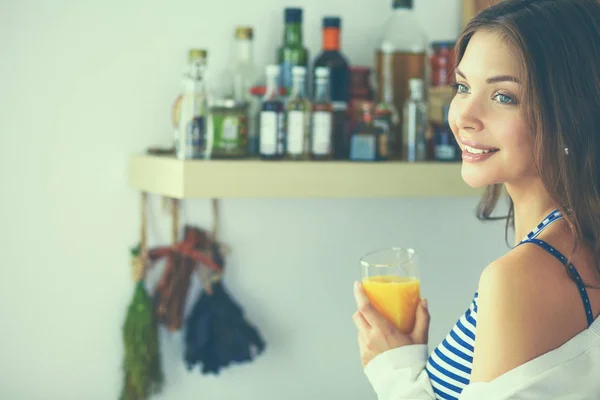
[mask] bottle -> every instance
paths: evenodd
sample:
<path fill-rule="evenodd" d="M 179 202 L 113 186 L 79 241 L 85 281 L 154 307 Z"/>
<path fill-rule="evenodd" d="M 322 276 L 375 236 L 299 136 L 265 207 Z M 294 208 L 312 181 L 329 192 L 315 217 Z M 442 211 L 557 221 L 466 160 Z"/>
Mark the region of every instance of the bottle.
<path fill-rule="evenodd" d="M 402 160 L 410 162 L 425 161 L 427 156 L 426 147 L 427 115 L 427 104 L 423 98 L 423 93 L 424 87 L 422 79 L 412 79 L 409 81 L 410 93 L 410 97 L 405 103 L 403 113 L 403 129 L 402 133 L 403 145 Z"/>
<path fill-rule="evenodd" d="M 333 116 L 333 106 L 330 99 L 329 92 L 330 88 L 329 77 L 329 69 L 325 67 L 316 67 L 314 74 L 315 85 L 312 109 L 312 132 L 311 155 L 313 160 L 328 160 L 332 158 L 332 154 Z"/>
<path fill-rule="evenodd" d="M 250 90 L 258 83 L 260 74 L 253 58 L 253 28 L 246 26 L 238 26 L 235 30 L 235 44 L 236 50 L 232 70 L 231 83 L 232 81 L 232 91 L 231 96 L 236 103 L 248 103 L 248 155 L 252 157 L 258 155 L 258 117 L 260 110 L 260 100 L 251 94 Z"/>
<path fill-rule="evenodd" d="M 405 101 L 409 96 L 409 79 L 416 78 L 425 80 L 428 43 L 424 31 L 416 21 L 413 10 L 413 0 L 392 0 L 393 13 L 385 24 L 379 43 L 379 47 L 376 53 L 376 72 L 377 87 L 381 89 L 384 85 L 384 59 L 387 53 L 392 52 L 392 75 L 394 104 L 397 110 L 403 110 Z M 401 138 L 396 136 L 396 143 L 401 143 Z M 384 95 L 380 89 L 379 96 Z"/>
<path fill-rule="evenodd" d="M 382 129 L 374 125 L 373 120 L 373 102 L 364 101 L 362 106 L 363 115 L 361 121 L 351 136 L 350 159 L 357 161 L 370 161 L 385 160 L 387 157 L 387 144 L 385 136 Z"/>
<path fill-rule="evenodd" d="M 309 122 L 310 120 L 311 104 L 306 93 L 306 68 L 302 66 L 295 66 L 292 70 L 293 82 L 292 91 L 287 103 L 286 126 L 287 144 L 286 148 L 287 152 L 287 158 L 295 160 L 305 160 L 309 158 L 310 154 Z"/>
<path fill-rule="evenodd" d="M 433 53 L 430 58 L 431 76 L 431 85 L 432 87 L 453 85 L 454 81 L 453 73 L 451 71 L 453 60 L 453 51 L 455 46 L 455 42 L 449 41 L 432 42 Z"/>
<path fill-rule="evenodd" d="M 458 144 L 450 128 L 448 121 L 449 105 L 445 105 L 443 108 L 443 115 L 444 120 L 443 124 L 436 126 L 434 137 L 434 153 L 436 161 L 445 161 L 449 162 L 454 161 L 458 161 L 459 159 L 460 152 Z"/>
<path fill-rule="evenodd" d="M 282 159 L 285 154 L 284 108 L 283 103 L 279 94 L 279 87 L 278 82 L 280 69 L 278 65 L 270 65 L 266 67 L 266 91 L 262 102 L 260 114 L 260 128 L 259 149 L 261 158 L 267 160 L 273 160 Z"/>
<path fill-rule="evenodd" d="M 286 8 L 284 11 L 284 19 L 285 25 L 284 30 L 283 45 L 278 50 L 277 58 L 280 66 L 280 85 L 286 90 L 286 94 L 290 93 L 292 85 L 292 68 L 295 66 L 302 66 L 307 67 L 309 55 L 308 50 L 303 46 L 302 23 L 303 10 L 299 8 Z"/>
<path fill-rule="evenodd" d="M 382 60 L 382 85 L 380 88 L 381 95 L 379 96 L 381 99 L 377 104 L 375 110 L 375 125 L 383 129 L 384 133 L 387 137 L 387 140 L 389 152 L 388 157 L 393 158 L 400 155 L 400 150 L 396 140 L 401 135 L 397 134 L 399 119 L 398 111 L 394 105 L 393 92 L 392 65 L 393 49 L 390 45 L 384 44 L 382 48 L 383 55 Z"/>
<path fill-rule="evenodd" d="M 188 65 L 182 81 L 183 91 L 176 104 L 175 154 L 178 159 L 210 158 L 211 138 L 207 128 L 208 102 L 204 77 L 206 69 L 207 51 L 203 49 L 190 49 L 188 53 Z"/>
<path fill-rule="evenodd" d="M 322 51 L 315 60 L 313 66 L 313 77 L 317 68 L 326 67 L 329 69 L 330 95 L 334 112 L 334 119 L 333 142 L 336 149 L 336 158 L 347 159 L 348 147 L 348 133 L 347 114 L 350 97 L 350 75 L 349 64 L 346 58 L 340 51 L 341 47 L 340 43 L 341 33 L 341 18 L 333 16 L 323 17 L 322 24 Z M 316 79 L 313 79 L 313 94 L 316 94 Z"/>

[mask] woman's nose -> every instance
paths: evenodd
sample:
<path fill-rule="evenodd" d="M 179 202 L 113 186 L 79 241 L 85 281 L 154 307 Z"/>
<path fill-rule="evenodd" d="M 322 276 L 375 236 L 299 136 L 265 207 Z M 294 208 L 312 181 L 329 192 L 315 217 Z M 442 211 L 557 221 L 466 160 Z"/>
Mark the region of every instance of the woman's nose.
<path fill-rule="evenodd" d="M 456 119 L 456 123 L 457 127 L 461 130 L 465 130 L 474 132 L 478 132 L 483 130 L 483 124 L 481 120 L 481 111 L 479 107 L 472 101 L 461 101 L 460 104 L 456 104 L 454 115 Z"/>

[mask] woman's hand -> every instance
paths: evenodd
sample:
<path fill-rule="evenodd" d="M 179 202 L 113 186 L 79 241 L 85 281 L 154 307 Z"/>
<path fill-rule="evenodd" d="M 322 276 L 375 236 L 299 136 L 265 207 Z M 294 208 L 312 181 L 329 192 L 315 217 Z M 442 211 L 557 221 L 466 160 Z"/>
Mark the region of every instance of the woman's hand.
<path fill-rule="evenodd" d="M 356 301 L 358 310 L 353 316 L 353 320 L 358 330 L 358 340 L 363 368 L 373 359 L 378 355 L 388 350 L 408 345 L 419 344 L 427 344 L 430 317 L 427 307 L 427 300 L 423 298 L 417 307 L 415 325 L 413 331 L 409 334 L 405 334 L 401 332 L 374 308 L 367 297 L 361 284 L 356 282 L 354 286 L 354 294 Z"/>

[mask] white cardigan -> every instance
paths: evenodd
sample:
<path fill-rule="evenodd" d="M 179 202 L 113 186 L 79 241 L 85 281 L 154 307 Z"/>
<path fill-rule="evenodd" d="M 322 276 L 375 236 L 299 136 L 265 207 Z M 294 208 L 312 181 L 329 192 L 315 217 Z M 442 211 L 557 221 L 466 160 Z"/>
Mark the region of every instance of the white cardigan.
<path fill-rule="evenodd" d="M 600 317 L 591 326 L 558 348 L 542 355 L 486 383 L 479 382 L 470 384 L 463 390 L 459 400 L 502 400 L 506 399 L 531 400 L 596 400 L 600 399 Z M 367 364 L 364 371 L 380 400 L 436 400 L 425 367 L 428 356 L 427 345 L 413 345 L 390 350 L 379 355 Z"/>

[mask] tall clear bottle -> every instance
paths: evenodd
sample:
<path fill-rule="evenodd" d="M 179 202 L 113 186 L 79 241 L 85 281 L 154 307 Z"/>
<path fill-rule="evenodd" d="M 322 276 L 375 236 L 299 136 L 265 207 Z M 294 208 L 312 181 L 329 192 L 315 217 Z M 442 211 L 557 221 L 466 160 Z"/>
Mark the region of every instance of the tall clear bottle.
<path fill-rule="evenodd" d="M 306 93 L 306 68 L 302 66 L 295 66 L 292 70 L 293 84 L 292 91 L 287 103 L 286 126 L 287 146 L 287 158 L 294 160 L 304 160 L 309 159 L 310 153 L 310 147 L 309 126 L 311 110 L 311 103 Z"/>
<path fill-rule="evenodd" d="M 332 149 L 334 120 L 333 115 L 334 111 L 330 96 L 329 69 L 325 67 L 316 67 L 314 74 L 315 85 L 312 109 L 312 120 L 311 155 L 313 160 L 328 160 L 332 159 L 333 153 Z"/>
<path fill-rule="evenodd" d="M 402 160 L 410 162 L 425 161 L 427 156 L 426 137 L 426 133 L 428 125 L 427 112 L 427 104 L 423 97 L 424 85 L 422 79 L 412 79 L 409 81 L 410 93 L 410 97 L 405 103 L 403 113 L 403 129 L 402 133 L 403 141 L 403 145 Z"/>
<path fill-rule="evenodd" d="M 267 160 L 275 160 L 282 159 L 285 154 L 284 108 L 282 100 L 279 94 L 279 74 L 280 69 L 278 65 L 270 65 L 266 67 L 266 91 L 261 105 L 260 118 L 260 130 L 259 149 L 261 158 Z"/>
<path fill-rule="evenodd" d="M 207 51 L 202 49 L 190 49 L 188 55 L 188 65 L 182 80 L 182 93 L 176 104 L 174 113 L 176 122 L 175 135 L 175 149 L 176 157 L 180 159 L 210 158 L 210 150 L 212 146 L 212 138 L 207 128 L 208 100 L 205 78 L 207 55 Z"/>
<path fill-rule="evenodd" d="M 379 41 L 379 46 L 376 53 L 376 76 L 378 88 L 384 88 L 384 69 L 388 55 L 392 51 L 391 62 L 394 104 L 397 110 L 403 110 L 405 101 L 409 96 L 409 80 L 414 78 L 426 80 L 427 72 L 427 57 L 428 41 L 424 30 L 416 20 L 413 9 L 413 0 L 392 0 L 393 13 L 386 22 Z M 383 91 L 379 89 L 379 96 L 378 101 L 382 101 Z M 401 144 L 401 138 L 396 137 L 396 142 Z"/>
<path fill-rule="evenodd" d="M 260 110 L 260 100 L 256 97 L 251 95 L 250 89 L 258 83 L 260 75 L 258 68 L 254 62 L 253 41 L 253 28 L 248 26 L 238 26 L 235 30 L 235 56 L 233 64 L 231 82 L 232 80 L 232 98 L 237 102 L 246 102 L 249 104 L 248 111 L 248 152 L 249 156 L 254 156 L 258 155 L 259 136 L 258 127 L 258 122 Z"/>

